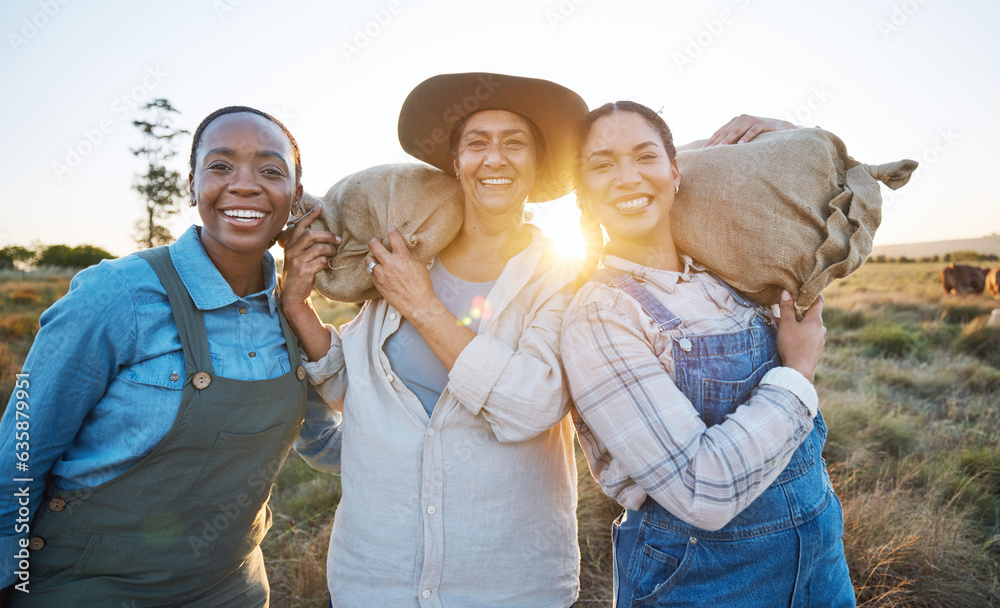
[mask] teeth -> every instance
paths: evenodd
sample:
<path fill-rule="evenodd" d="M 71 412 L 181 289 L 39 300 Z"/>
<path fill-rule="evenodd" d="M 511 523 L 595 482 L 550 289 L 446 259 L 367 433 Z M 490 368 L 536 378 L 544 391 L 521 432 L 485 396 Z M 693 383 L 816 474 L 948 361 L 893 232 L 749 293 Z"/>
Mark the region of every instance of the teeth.
<path fill-rule="evenodd" d="M 512 183 L 512 180 L 504 178 L 488 178 L 480 181 L 486 185 L 507 185 Z"/>
<path fill-rule="evenodd" d="M 223 214 L 231 218 L 249 221 L 265 217 L 266 214 L 262 212 L 242 209 L 236 209 L 232 210 L 227 210 L 223 211 Z"/>
<path fill-rule="evenodd" d="M 644 196 L 639 198 L 628 201 L 619 202 L 615 205 L 618 210 L 623 211 L 634 210 L 645 206 L 649 204 L 649 197 Z"/>

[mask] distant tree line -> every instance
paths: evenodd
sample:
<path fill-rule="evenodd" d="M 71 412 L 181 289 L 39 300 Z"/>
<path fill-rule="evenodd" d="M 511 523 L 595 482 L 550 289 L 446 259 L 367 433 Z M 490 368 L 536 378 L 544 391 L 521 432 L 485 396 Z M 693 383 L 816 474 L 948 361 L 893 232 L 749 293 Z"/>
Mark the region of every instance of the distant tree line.
<path fill-rule="evenodd" d="M 8 246 L 0 249 L 0 269 L 52 267 L 75 268 L 84 268 L 98 263 L 103 259 L 112 259 L 117 257 L 103 249 L 88 245 L 70 247 L 66 245 L 53 245 L 30 248 L 19 246 Z"/>
<path fill-rule="evenodd" d="M 945 254 L 944 256 L 935 255 L 930 257 L 910 258 L 906 256 L 894 257 L 888 257 L 884 254 L 876 256 L 869 256 L 867 261 L 871 263 L 939 263 L 974 264 L 1000 261 L 1000 257 L 996 254 L 982 254 L 974 251 L 964 250 Z"/>

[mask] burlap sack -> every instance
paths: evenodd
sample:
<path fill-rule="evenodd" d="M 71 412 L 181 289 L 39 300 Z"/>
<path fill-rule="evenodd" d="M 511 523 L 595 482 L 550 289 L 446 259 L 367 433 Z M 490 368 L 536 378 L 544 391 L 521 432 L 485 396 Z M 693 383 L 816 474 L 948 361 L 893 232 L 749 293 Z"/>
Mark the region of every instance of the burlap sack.
<path fill-rule="evenodd" d="M 848 156 L 842 140 L 825 130 L 812 128 L 765 133 L 746 143 L 700 149 L 701 141 L 678 148 L 677 161 L 682 181 L 671 212 L 672 231 L 677 247 L 710 269 L 746 297 L 767 306 L 778 302 L 782 288 L 790 291 L 800 316 L 828 284 L 857 270 L 871 252 L 873 236 L 881 220 L 881 196 L 877 179 L 894 190 L 906 184 L 918 163 L 909 159 L 880 165 L 865 165 Z"/>
<path fill-rule="evenodd" d="M 310 228 L 327 230 L 343 238 L 337 255 L 330 260 L 329 269 L 317 273 L 315 281 L 315 289 L 330 299 L 346 302 L 358 302 L 381 297 L 366 270 L 363 259 L 370 251 L 367 243 L 373 238 L 378 238 L 390 249 L 387 235 L 389 226 L 396 226 L 405 238 L 413 255 L 426 265 L 457 235 L 462 223 L 464 194 L 457 180 L 441 171 L 424 165 L 408 164 L 375 166 L 348 176 L 336 183 L 322 199 L 306 194 L 303 198 L 300 214 L 289 222 L 289 229 L 320 201 L 324 205 L 320 217 L 311 224 Z"/>

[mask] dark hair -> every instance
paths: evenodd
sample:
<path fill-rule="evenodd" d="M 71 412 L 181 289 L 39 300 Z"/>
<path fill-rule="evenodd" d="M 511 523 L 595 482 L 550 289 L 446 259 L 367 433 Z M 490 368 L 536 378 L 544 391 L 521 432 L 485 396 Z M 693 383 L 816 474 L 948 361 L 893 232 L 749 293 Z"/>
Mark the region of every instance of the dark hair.
<path fill-rule="evenodd" d="M 516 115 L 522 119 L 528 124 L 532 137 L 535 142 L 536 160 L 536 171 L 539 172 L 543 169 L 546 163 L 547 157 L 545 140 L 537 126 L 528 118 L 516 112 L 508 110 L 503 110 Z M 464 128 L 471 116 L 483 110 L 478 110 L 462 117 L 452 127 L 449 139 L 450 148 L 453 161 L 458 158 L 458 148 Z M 501 108 L 492 108 L 501 110 Z"/>
<path fill-rule="evenodd" d="M 301 183 L 302 168 L 299 148 L 295 139 L 287 128 L 278 120 L 272 116 L 257 109 L 245 106 L 229 106 L 217 110 L 208 115 L 200 124 L 194 133 L 190 157 L 190 172 L 195 173 L 197 151 L 200 145 L 204 130 L 217 118 L 224 115 L 243 112 L 255 114 L 264 118 L 278 126 L 290 141 L 293 151 L 296 183 Z"/>
<path fill-rule="evenodd" d="M 640 115 L 660 136 L 665 150 L 672 163 L 676 157 L 676 150 L 671 132 L 667 124 L 659 114 L 646 106 L 633 101 L 624 100 L 605 104 L 588 113 L 578 125 L 576 146 L 577 154 L 574 165 L 574 177 L 577 188 L 577 201 L 581 211 L 580 226 L 585 242 L 585 257 L 583 269 L 577 280 L 578 287 L 586 281 L 596 268 L 600 253 L 603 248 L 603 235 L 599 224 L 590 211 L 585 200 L 581 195 L 581 186 L 583 182 L 583 163 L 582 150 L 597 120 L 615 112 L 632 112 Z"/>

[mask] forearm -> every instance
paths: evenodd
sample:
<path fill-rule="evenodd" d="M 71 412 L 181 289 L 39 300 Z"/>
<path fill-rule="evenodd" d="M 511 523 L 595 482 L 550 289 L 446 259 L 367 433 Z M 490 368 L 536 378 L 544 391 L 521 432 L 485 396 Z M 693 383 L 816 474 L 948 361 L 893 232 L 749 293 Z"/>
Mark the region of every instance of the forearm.
<path fill-rule="evenodd" d="M 458 320 L 436 297 L 427 302 L 426 306 L 411 313 L 407 318 L 417 330 L 434 353 L 449 371 L 454 367 L 456 361 L 463 351 L 477 335 Z"/>
<path fill-rule="evenodd" d="M 297 302 L 282 302 L 282 310 L 293 331 L 299 339 L 299 343 L 309 360 L 318 361 L 324 357 L 330 349 L 330 334 L 312 306 L 311 301 L 307 300 Z"/>

